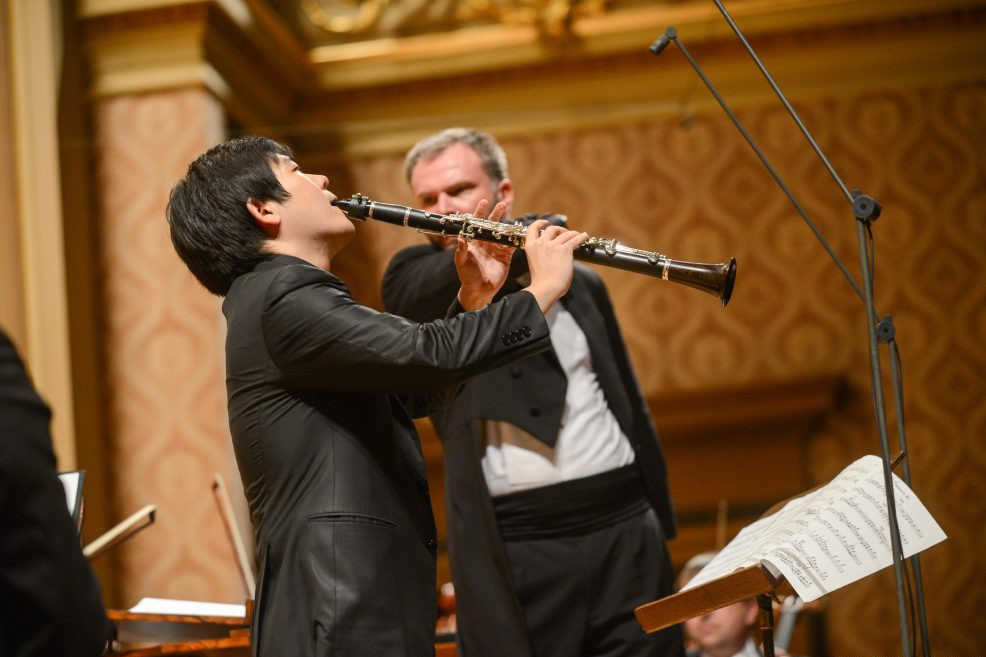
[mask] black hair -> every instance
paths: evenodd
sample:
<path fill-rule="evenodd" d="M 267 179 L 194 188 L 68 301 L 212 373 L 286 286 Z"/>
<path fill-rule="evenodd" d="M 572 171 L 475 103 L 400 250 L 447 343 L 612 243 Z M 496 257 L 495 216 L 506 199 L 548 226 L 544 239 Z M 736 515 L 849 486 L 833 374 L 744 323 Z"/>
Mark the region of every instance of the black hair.
<path fill-rule="evenodd" d="M 203 286 L 216 295 L 224 296 L 238 276 L 249 271 L 266 256 L 264 249 L 266 236 L 247 209 L 247 201 L 284 201 L 289 195 L 278 180 L 272 167 L 280 155 L 292 158 L 290 148 L 268 138 L 250 136 L 227 141 L 212 148 L 191 163 L 184 178 L 177 183 L 171 191 L 166 211 L 172 242 L 179 256 Z"/>

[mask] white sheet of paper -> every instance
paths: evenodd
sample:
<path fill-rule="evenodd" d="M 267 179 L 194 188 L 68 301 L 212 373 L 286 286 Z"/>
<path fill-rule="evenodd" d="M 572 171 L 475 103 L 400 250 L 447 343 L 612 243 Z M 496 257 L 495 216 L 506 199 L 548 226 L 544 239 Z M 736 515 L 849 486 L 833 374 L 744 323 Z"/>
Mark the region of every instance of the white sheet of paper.
<path fill-rule="evenodd" d="M 64 488 L 66 497 L 67 507 L 70 515 L 74 514 L 79 486 L 80 476 L 80 472 L 76 471 L 59 473 L 58 477 Z"/>
<path fill-rule="evenodd" d="M 135 613 L 225 617 L 242 618 L 246 615 L 245 605 L 235 604 L 194 601 L 176 599 L 144 598 L 128 611 Z"/>

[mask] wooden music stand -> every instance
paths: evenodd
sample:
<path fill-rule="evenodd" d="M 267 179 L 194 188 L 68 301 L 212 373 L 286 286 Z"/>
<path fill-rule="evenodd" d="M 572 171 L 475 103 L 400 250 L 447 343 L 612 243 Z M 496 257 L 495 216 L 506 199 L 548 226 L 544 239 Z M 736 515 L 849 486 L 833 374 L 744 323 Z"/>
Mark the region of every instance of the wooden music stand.
<path fill-rule="evenodd" d="M 756 597 L 761 611 L 764 657 L 774 657 L 773 640 L 773 617 L 772 600 L 778 587 L 784 582 L 783 578 L 776 578 L 762 565 L 756 564 L 694 587 L 638 607 L 634 613 L 645 632 L 650 633 L 744 600 Z"/>
<path fill-rule="evenodd" d="M 117 641 L 139 646 L 110 653 L 127 657 L 156 657 L 162 655 L 195 655 L 201 657 L 248 657 L 250 653 L 250 638 L 249 625 L 252 608 L 252 600 L 247 600 L 244 617 L 206 616 L 148 613 L 137 613 L 126 610 L 108 610 L 107 614 L 115 628 Z"/>
<path fill-rule="evenodd" d="M 115 641 L 128 645 L 126 649 L 110 653 L 127 657 L 156 657 L 162 655 L 179 655 L 203 657 L 248 657 L 251 653 L 250 621 L 252 612 L 255 583 L 243 543 L 233 515 L 231 503 L 221 476 L 216 473 L 213 482 L 213 492 L 237 561 L 247 598 L 243 617 L 215 616 L 173 613 L 147 613 L 128 610 L 108 610 L 107 614 L 115 628 Z"/>

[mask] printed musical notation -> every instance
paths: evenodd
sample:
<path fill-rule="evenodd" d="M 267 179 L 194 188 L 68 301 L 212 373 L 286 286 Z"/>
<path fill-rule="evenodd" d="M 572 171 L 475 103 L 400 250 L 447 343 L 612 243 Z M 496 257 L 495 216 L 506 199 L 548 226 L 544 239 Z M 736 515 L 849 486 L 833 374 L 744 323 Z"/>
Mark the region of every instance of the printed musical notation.
<path fill-rule="evenodd" d="M 744 528 L 685 588 L 691 588 L 759 562 L 775 576 L 782 575 L 805 602 L 810 601 L 893 564 L 888 511 L 881 458 L 869 454 L 852 463 L 828 484 L 810 493 L 792 500 L 778 511 Z M 894 494 L 903 555 L 909 557 L 944 540 L 946 535 L 914 493 L 893 474 Z"/>

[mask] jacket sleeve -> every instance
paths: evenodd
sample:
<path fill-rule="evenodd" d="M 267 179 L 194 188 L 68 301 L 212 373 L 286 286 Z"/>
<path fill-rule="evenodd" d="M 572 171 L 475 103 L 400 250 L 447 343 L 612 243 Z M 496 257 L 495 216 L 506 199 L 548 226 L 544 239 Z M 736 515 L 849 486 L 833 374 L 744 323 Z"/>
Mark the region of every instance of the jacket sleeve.
<path fill-rule="evenodd" d="M 382 279 L 382 297 L 386 311 L 418 322 L 426 322 L 445 317 L 450 304 L 456 298 L 460 285 L 454 264 L 454 249 L 440 249 L 429 244 L 405 248 L 398 252 L 390 262 Z"/>
<path fill-rule="evenodd" d="M 550 347 L 547 325 L 533 295 L 521 291 L 477 311 L 463 312 L 451 318 L 421 324 L 387 313 L 381 313 L 355 302 L 338 279 L 313 267 L 286 267 L 269 287 L 261 317 L 266 345 L 285 386 L 403 394 L 441 391 L 481 372 L 538 353 Z"/>

